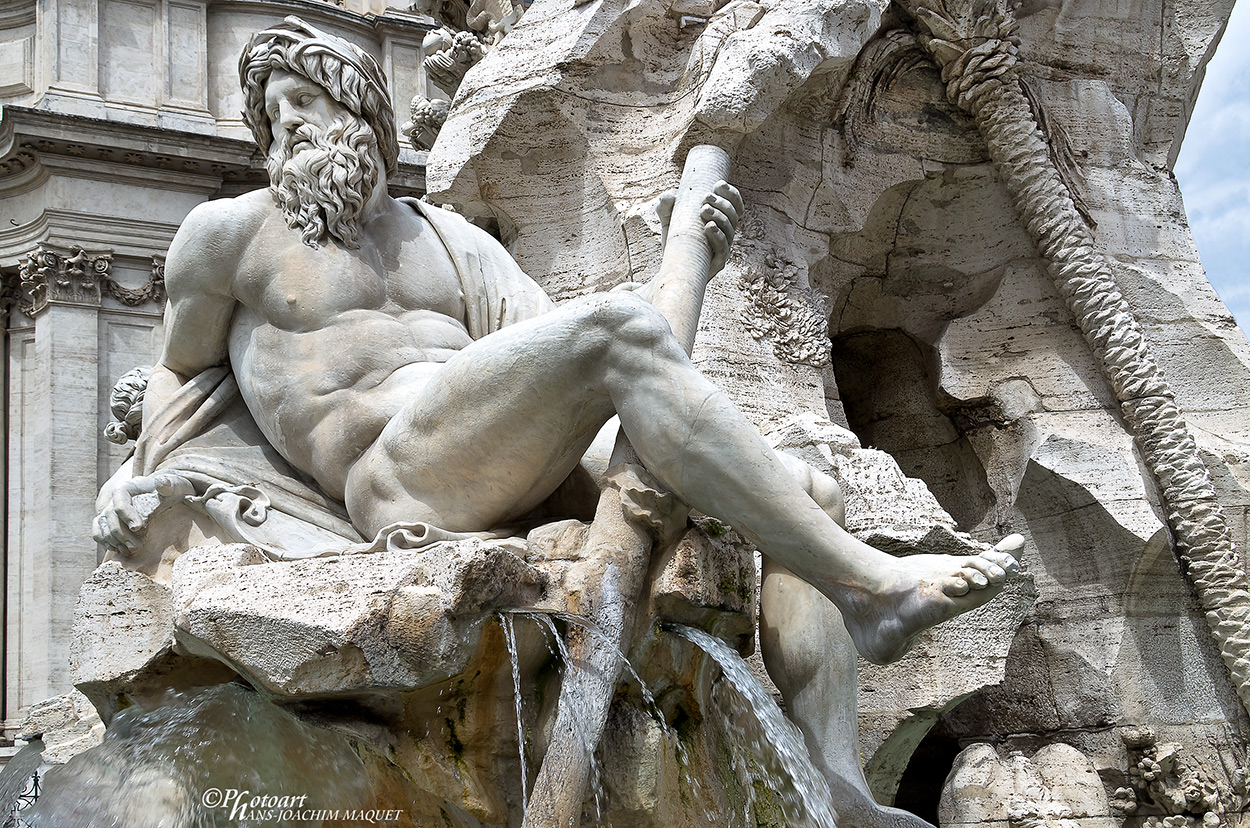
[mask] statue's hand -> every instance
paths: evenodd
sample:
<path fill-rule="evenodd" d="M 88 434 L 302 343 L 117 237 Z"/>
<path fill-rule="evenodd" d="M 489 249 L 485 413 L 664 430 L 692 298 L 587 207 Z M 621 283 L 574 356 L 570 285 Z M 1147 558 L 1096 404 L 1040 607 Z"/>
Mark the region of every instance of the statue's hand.
<path fill-rule="evenodd" d="M 146 517 L 135 505 L 135 498 L 140 495 L 154 493 L 158 495 L 161 505 L 158 509 L 195 493 L 192 483 L 181 475 L 171 472 L 159 472 L 153 475 L 134 477 L 121 483 L 114 491 L 108 506 L 97 516 L 93 526 L 93 538 L 110 550 L 126 556 L 141 545 L 148 518 L 155 510 L 149 511 Z"/>
<path fill-rule="evenodd" d="M 699 217 L 704 223 L 704 230 L 713 254 L 708 279 L 714 276 L 725 266 L 736 229 L 744 210 L 742 197 L 736 188 L 724 181 L 718 181 L 713 190 L 704 200 Z M 676 191 L 669 191 L 661 195 L 657 210 L 661 225 L 662 245 L 666 245 L 673 211 L 677 196 Z"/>
<path fill-rule="evenodd" d="M 661 247 L 666 246 L 667 242 L 668 233 L 677 196 L 677 190 L 669 190 L 661 195 L 657 208 L 657 213 L 660 220 L 661 230 Z"/>
<path fill-rule="evenodd" d="M 713 254 L 709 270 L 709 279 L 715 276 L 725 266 L 736 230 L 744 209 L 742 197 L 736 188 L 723 180 L 717 182 L 712 191 L 705 199 L 699 216 L 704 222 L 704 233 L 710 245 Z"/>

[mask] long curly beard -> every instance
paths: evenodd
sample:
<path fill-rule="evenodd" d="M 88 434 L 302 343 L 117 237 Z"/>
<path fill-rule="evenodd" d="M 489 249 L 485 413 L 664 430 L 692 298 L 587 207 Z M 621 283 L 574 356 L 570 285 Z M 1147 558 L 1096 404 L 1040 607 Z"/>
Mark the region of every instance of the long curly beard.
<path fill-rule="evenodd" d="M 304 124 L 274 143 L 266 165 L 275 202 L 281 208 L 289 226 L 300 230 L 304 243 L 316 248 L 329 237 L 348 248 L 359 248 L 359 221 L 367 199 L 378 180 L 381 162 L 372 130 L 363 119 L 349 113 L 323 130 Z M 308 142 L 295 154 L 295 145 Z"/>

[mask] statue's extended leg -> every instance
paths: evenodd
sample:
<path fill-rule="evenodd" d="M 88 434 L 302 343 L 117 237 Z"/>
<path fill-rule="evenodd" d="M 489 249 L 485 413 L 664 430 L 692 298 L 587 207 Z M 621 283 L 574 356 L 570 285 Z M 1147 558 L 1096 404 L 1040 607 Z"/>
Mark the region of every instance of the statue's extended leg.
<path fill-rule="evenodd" d="M 857 540 L 838 526 L 806 493 L 731 401 L 697 371 L 669 330 L 667 322 L 651 305 L 624 292 L 588 298 L 478 340 L 451 358 L 389 422 L 378 441 L 363 454 L 348 476 L 347 506 L 357 527 L 368 533 L 397 520 L 427 520 L 448 529 L 483 530 L 520 515 L 551 494 L 614 411 L 646 468 L 691 507 L 735 525 L 765 551 L 839 605 L 858 651 L 877 662 L 897 658 L 921 630 L 984 603 L 999 591 L 1015 559 L 1002 550 L 967 557 L 917 555 L 898 560 Z"/>
<path fill-rule="evenodd" d="M 771 559 L 764 557 L 760 603 L 760 639 L 762 656 L 769 675 L 784 697 L 788 717 L 801 729 L 814 763 L 828 781 L 842 822 L 864 828 L 931 828 L 927 822 L 909 812 L 877 804 L 868 787 L 860 759 L 857 713 L 857 662 L 855 650 L 838 609 L 817 590 Z M 844 521 L 845 504 L 835 482 L 788 455 L 780 456 L 820 506 L 841 525 Z"/>

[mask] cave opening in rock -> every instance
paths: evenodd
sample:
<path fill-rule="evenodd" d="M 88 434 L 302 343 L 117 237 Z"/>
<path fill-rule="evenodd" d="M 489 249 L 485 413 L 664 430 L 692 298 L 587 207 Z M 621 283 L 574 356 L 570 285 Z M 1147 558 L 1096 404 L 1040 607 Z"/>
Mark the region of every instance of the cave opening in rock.
<path fill-rule="evenodd" d="M 901 777 L 894 806 L 911 812 L 933 824 L 938 825 L 938 811 L 943 788 L 961 748 L 957 738 L 939 720 L 917 747 Z"/>
<path fill-rule="evenodd" d="M 971 530 L 992 517 L 995 499 L 984 468 L 968 439 L 940 407 L 936 349 L 899 329 L 874 329 L 845 334 L 832 339 L 832 366 L 849 426 L 865 447 L 877 447 L 893 456 L 905 474 L 923 480 L 937 499 L 964 530 Z"/>

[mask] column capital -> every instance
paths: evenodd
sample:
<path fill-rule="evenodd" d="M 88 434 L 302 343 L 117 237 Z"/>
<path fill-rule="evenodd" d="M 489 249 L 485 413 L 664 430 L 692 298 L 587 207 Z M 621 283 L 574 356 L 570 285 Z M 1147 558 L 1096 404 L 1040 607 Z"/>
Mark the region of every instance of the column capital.
<path fill-rule="evenodd" d="M 112 251 L 87 252 L 82 246 L 74 245 L 67 248 L 47 242 L 41 242 L 23 257 L 19 265 L 16 305 L 26 314 L 35 317 L 52 304 L 64 304 L 97 307 L 101 304 L 101 284 L 109 278 L 112 259 Z"/>
<path fill-rule="evenodd" d="M 151 273 L 146 284 L 138 288 L 126 288 L 111 277 L 113 254 L 109 249 L 88 250 L 79 245 L 64 246 L 45 241 L 38 244 L 21 259 L 16 276 L 7 274 L 0 289 L 0 306 L 15 306 L 28 316 L 35 317 L 52 304 L 100 307 L 103 295 L 107 294 L 126 306 L 135 307 L 150 301 L 162 306 L 166 298 L 164 283 L 164 257 L 152 256 Z"/>

